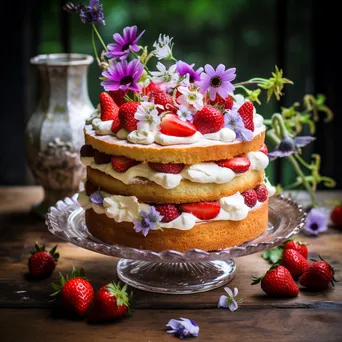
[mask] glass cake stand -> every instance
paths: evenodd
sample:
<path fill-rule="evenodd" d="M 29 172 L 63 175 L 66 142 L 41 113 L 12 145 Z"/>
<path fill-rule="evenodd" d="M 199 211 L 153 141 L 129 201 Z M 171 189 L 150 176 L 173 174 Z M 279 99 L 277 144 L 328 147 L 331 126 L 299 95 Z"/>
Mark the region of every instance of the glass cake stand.
<path fill-rule="evenodd" d="M 236 270 L 236 265 L 233 258 L 240 257 L 266 250 L 282 243 L 299 232 L 304 225 L 306 215 L 302 208 L 291 199 L 280 196 L 269 198 L 269 222 L 266 231 L 260 236 L 250 241 L 235 247 L 209 252 L 197 249 L 192 249 L 183 253 L 172 250 L 167 250 L 158 253 L 148 250 L 142 250 L 116 245 L 109 245 L 95 238 L 89 233 L 85 223 L 84 211 L 77 202 L 76 195 L 71 198 L 67 198 L 63 201 L 59 201 L 55 206 L 50 208 L 46 218 L 46 223 L 50 232 L 60 238 L 80 247 L 102 254 L 121 258 L 117 266 L 117 272 L 120 279 L 124 282 L 139 289 L 156 293 L 179 294 L 186 294 L 207 291 L 222 286 L 234 278 Z"/>

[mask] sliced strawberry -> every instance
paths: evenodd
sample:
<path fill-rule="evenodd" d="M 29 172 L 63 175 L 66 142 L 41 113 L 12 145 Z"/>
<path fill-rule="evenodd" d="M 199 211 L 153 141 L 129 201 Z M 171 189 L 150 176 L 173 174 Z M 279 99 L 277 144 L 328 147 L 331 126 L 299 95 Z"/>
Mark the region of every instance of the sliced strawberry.
<path fill-rule="evenodd" d="M 222 167 L 229 168 L 233 171 L 237 173 L 242 173 L 248 171 L 250 167 L 250 161 L 247 157 L 241 156 L 243 157 L 236 157 L 232 159 L 216 161 L 216 165 L 217 164 Z"/>
<path fill-rule="evenodd" d="M 197 112 L 194 117 L 194 121 L 193 122 L 198 131 L 202 133 L 202 134 L 213 133 L 218 131 L 222 128 L 224 127 L 224 117 L 221 111 L 214 107 L 210 105 L 205 105 L 202 110 L 198 111 Z"/>
<path fill-rule="evenodd" d="M 253 190 L 248 190 L 243 193 L 242 194 L 243 198 L 244 196 L 244 201 L 247 206 L 251 208 L 253 208 L 255 205 L 257 201 L 257 196 L 256 191 L 252 189 Z"/>
<path fill-rule="evenodd" d="M 180 204 L 179 207 L 181 211 L 193 214 L 193 215 L 202 220 L 209 220 L 214 218 L 219 214 L 220 210 L 220 205 L 216 202 L 201 202 L 197 203 L 194 203 Z"/>
<path fill-rule="evenodd" d="M 141 163 L 140 162 L 129 158 L 124 156 L 112 156 L 111 161 L 113 169 L 118 172 L 124 172 L 133 166 L 134 166 Z"/>
<path fill-rule="evenodd" d="M 121 125 L 124 128 L 129 132 L 131 132 L 137 129 L 137 126 L 138 120 L 136 120 L 134 116 L 140 103 L 138 102 L 125 102 L 119 109 L 119 117 Z"/>
<path fill-rule="evenodd" d="M 119 108 L 109 94 L 103 91 L 100 95 L 101 116 L 102 121 L 114 120 L 117 122 L 119 122 L 118 116 Z"/>
<path fill-rule="evenodd" d="M 238 112 L 240 115 L 244 123 L 245 128 L 254 132 L 254 126 L 253 115 L 254 107 L 251 101 L 246 101 L 238 110 Z"/>
<path fill-rule="evenodd" d="M 168 222 L 172 221 L 178 217 L 179 215 L 180 217 L 180 213 L 178 209 L 175 205 L 171 204 L 162 204 L 160 205 L 155 205 L 155 208 L 163 217 L 161 221 L 162 222 Z"/>
<path fill-rule="evenodd" d="M 263 202 L 267 200 L 268 196 L 268 191 L 265 185 L 259 185 L 253 189 L 255 190 L 257 196 L 257 200 L 260 202 Z"/>
<path fill-rule="evenodd" d="M 125 103 L 125 99 L 124 98 L 128 91 L 124 91 L 120 89 L 116 91 L 109 91 L 109 94 L 117 105 L 117 106 L 121 107 L 120 106 Z"/>
<path fill-rule="evenodd" d="M 164 109 L 162 109 L 158 108 L 158 112 L 161 113 L 165 111 L 177 112 L 175 111 L 177 110 L 174 104 L 174 101 L 172 96 L 162 91 L 155 91 L 150 93 L 149 99 L 154 101 L 155 105 L 156 104 L 162 105 Z"/>
<path fill-rule="evenodd" d="M 173 114 L 166 114 L 162 120 L 160 125 L 160 129 L 161 133 L 165 134 L 165 135 L 181 137 L 186 137 L 191 136 L 197 132 L 196 128 L 192 123 L 185 121 L 180 120 L 178 116 Z"/>
<path fill-rule="evenodd" d="M 162 91 L 162 90 L 159 85 L 156 84 L 152 82 L 150 82 L 148 86 L 142 89 L 143 96 L 144 94 L 145 96 L 151 93 L 152 92 L 158 92 Z"/>
<path fill-rule="evenodd" d="M 167 164 L 159 163 L 148 163 L 149 166 L 154 170 L 158 172 L 164 173 L 179 174 L 183 169 L 184 168 L 184 164 L 180 164 L 166 163 Z"/>
<path fill-rule="evenodd" d="M 95 150 L 94 153 L 94 159 L 96 164 L 101 164 L 110 163 L 111 159 L 111 155 L 101 152 L 97 150 Z"/>
<path fill-rule="evenodd" d="M 221 109 L 223 110 L 232 109 L 234 103 L 232 98 L 229 94 L 224 100 L 220 95 L 217 94 L 215 99 L 214 101 L 210 101 L 211 105 L 215 106 L 216 107 L 221 110 Z"/>
<path fill-rule="evenodd" d="M 268 149 L 266 144 L 264 142 L 263 146 L 258 150 L 261 152 L 265 154 L 266 155 L 268 155 Z"/>

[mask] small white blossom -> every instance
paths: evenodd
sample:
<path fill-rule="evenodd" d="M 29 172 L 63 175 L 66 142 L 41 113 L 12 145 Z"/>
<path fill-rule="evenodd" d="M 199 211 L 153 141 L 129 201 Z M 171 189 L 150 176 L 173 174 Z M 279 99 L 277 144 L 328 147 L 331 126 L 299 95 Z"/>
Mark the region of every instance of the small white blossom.
<path fill-rule="evenodd" d="M 147 125 L 150 129 L 153 129 L 160 124 L 160 119 L 159 114 L 157 108 L 163 109 L 165 108 L 161 105 L 157 105 L 151 102 L 142 102 L 138 107 L 136 113 L 135 112 L 134 118 L 139 121 L 137 125 L 137 130 L 146 129 Z"/>
<path fill-rule="evenodd" d="M 177 111 L 177 114 L 182 121 L 188 121 L 192 122 L 193 121 L 193 117 L 192 112 L 188 107 L 184 105 L 180 105 Z"/>
<path fill-rule="evenodd" d="M 179 86 L 178 90 L 182 95 L 178 97 L 177 102 L 186 106 L 193 106 L 196 110 L 200 110 L 202 109 L 204 105 L 203 100 L 203 95 L 200 93 L 195 89 L 188 89 L 190 88 Z"/>
<path fill-rule="evenodd" d="M 168 37 L 170 36 L 160 34 L 158 40 L 154 42 L 153 47 L 155 48 L 154 53 L 155 55 L 159 60 L 164 59 L 168 60 L 172 58 L 172 46 L 173 48 L 172 40 L 173 38 Z"/>
<path fill-rule="evenodd" d="M 161 85 L 163 89 L 174 88 L 178 83 L 179 79 L 179 75 L 176 71 L 176 64 L 170 66 L 168 70 L 166 68 L 161 62 L 158 62 L 156 67 L 160 71 L 152 71 L 151 73 L 153 77 L 152 80 L 155 84 Z"/>
<path fill-rule="evenodd" d="M 224 288 L 228 296 L 222 295 L 219 299 L 218 308 L 223 307 L 223 308 L 227 308 L 232 312 L 238 309 L 238 302 L 240 302 L 243 300 L 235 297 L 238 295 L 238 289 L 236 288 L 234 288 L 234 294 L 231 289 L 227 287 Z"/>
<path fill-rule="evenodd" d="M 187 74 L 183 77 L 185 78 L 182 77 L 178 84 L 179 86 L 188 87 L 190 86 L 190 76 L 191 75 Z"/>

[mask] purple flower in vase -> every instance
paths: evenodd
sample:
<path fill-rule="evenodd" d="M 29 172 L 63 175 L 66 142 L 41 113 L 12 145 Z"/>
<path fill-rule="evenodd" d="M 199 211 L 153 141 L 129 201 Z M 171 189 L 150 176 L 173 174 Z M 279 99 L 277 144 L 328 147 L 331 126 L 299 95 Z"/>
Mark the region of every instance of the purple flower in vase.
<path fill-rule="evenodd" d="M 241 117 L 236 111 L 232 110 L 227 110 L 224 114 L 224 126 L 234 131 L 238 140 L 245 141 L 251 141 L 253 138 L 253 132 L 245 128 L 243 121 Z"/>
<path fill-rule="evenodd" d="M 139 91 L 139 87 L 137 83 L 143 72 L 144 68 L 143 64 L 139 60 L 135 59 L 128 63 L 126 60 L 121 61 L 116 63 L 109 66 L 107 71 L 105 71 L 101 74 L 107 79 L 103 81 L 102 80 L 101 84 L 106 91 L 114 91 L 118 90 L 127 91 L 125 90 Z"/>
<path fill-rule="evenodd" d="M 236 68 L 231 68 L 226 70 L 224 65 L 220 64 L 215 70 L 211 65 L 207 64 L 204 68 L 205 72 L 202 72 L 200 76 L 201 80 L 196 84 L 199 86 L 200 90 L 203 94 L 209 90 L 210 94 L 210 100 L 213 101 L 215 100 L 217 94 L 219 94 L 224 100 L 229 94 L 233 94 L 235 87 L 231 82 L 236 78 L 236 73 L 235 75 Z"/>
<path fill-rule="evenodd" d="M 129 55 L 131 50 L 135 52 L 139 52 L 140 48 L 137 44 L 142 35 L 144 34 L 145 30 L 137 36 L 137 26 L 133 26 L 129 27 L 125 27 L 122 35 L 116 32 L 113 36 L 113 40 L 116 42 L 111 44 L 107 45 L 108 51 L 104 55 L 112 60 L 118 59 L 125 60 Z"/>
<path fill-rule="evenodd" d="M 295 137 L 294 139 L 290 138 L 292 137 L 286 136 L 272 152 L 268 153 L 268 156 L 270 160 L 274 160 L 279 157 L 279 158 L 286 157 L 298 152 L 298 148 L 303 147 L 310 143 L 316 139 L 317 138 L 309 136 L 305 136 Z"/>
<path fill-rule="evenodd" d="M 329 213 L 327 209 L 320 207 L 316 207 L 318 208 L 312 208 L 308 214 L 304 228 L 306 231 L 312 234 L 316 235 L 327 230 L 329 218 Z"/>
<path fill-rule="evenodd" d="M 156 230 L 161 229 L 159 225 L 163 217 L 155 208 L 154 206 L 150 206 L 150 212 L 140 211 L 139 213 L 140 217 L 137 219 L 133 220 L 134 226 L 134 228 L 137 233 L 142 232 L 142 234 L 146 237 L 148 234 L 149 230 Z"/>
<path fill-rule="evenodd" d="M 80 17 L 82 23 L 87 24 L 105 24 L 103 10 L 103 5 L 99 3 L 99 0 L 90 0 L 89 5 L 78 4 L 70 3 L 72 2 L 66 3 L 63 7 L 63 9 L 69 12 L 77 13 Z"/>
<path fill-rule="evenodd" d="M 195 64 L 192 64 L 190 65 L 180 60 L 175 64 L 177 65 L 176 70 L 180 76 L 184 76 L 189 75 L 189 79 L 190 83 L 192 83 L 200 81 L 200 75 L 203 71 L 203 69 L 202 67 L 198 68 L 195 72 L 194 68 Z"/>
<path fill-rule="evenodd" d="M 169 333 L 173 333 L 178 337 L 181 339 L 188 336 L 198 336 L 199 332 L 199 328 L 196 322 L 192 320 L 185 318 L 180 318 L 180 320 L 172 319 L 166 324 L 166 327 L 171 328 L 166 332 Z"/>
<path fill-rule="evenodd" d="M 103 199 L 104 199 L 101 193 L 99 192 L 101 191 L 97 191 L 93 193 L 92 193 L 89 198 L 89 200 L 90 202 L 100 206 L 103 206 Z"/>

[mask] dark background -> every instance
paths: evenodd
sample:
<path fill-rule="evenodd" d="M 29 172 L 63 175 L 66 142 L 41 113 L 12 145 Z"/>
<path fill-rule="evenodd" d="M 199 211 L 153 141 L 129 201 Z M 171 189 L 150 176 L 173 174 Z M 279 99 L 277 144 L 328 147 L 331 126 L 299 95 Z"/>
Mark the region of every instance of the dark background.
<path fill-rule="evenodd" d="M 338 51 L 340 42 L 340 15 L 335 1 L 296 0 L 143 0 L 103 0 L 107 26 L 99 27 L 106 43 L 110 43 L 112 34 L 134 24 L 146 31 L 143 40 L 144 45 L 151 45 L 162 32 L 174 37 L 175 46 L 174 56 L 199 66 L 208 63 L 214 65 L 221 63 L 237 67 L 237 82 L 253 77 L 268 77 L 276 64 L 284 70 L 285 76 L 294 81 L 294 86 L 286 87 L 286 94 L 279 103 L 272 102 L 256 109 L 267 118 L 282 106 L 301 100 L 306 93 L 324 93 L 327 97 L 327 103 L 335 114 L 334 121 L 326 124 L 321 120 L 317 126 L 317 140 L 307 151 L 321 154 L 322 160 L 321 174 L 332 177 L 337 181 L 337 188 L 342 188 L 341 153 L 342 145 L 341 141 L 342 115 L 339 100 L 341 93 L 341 57 Z M 2 147 L 0 155 L 0 185 L 33 184 L 25 160 L 24 131 L 25 125 L 39 98 L 39 83 L 37 71 L 28 63 L 30 58 L 41 53 L 72 52 L 92 54 L 90 27 L 82 24 L 78 18 L 60 10 L 65 1 L 55 0 L 27 0 L 7 2 L 1 10 L 2 42 L 1 102 L 1 126 L 0 143 Z M 268 171 L 273 182 L 287 182 L 294 174 L 283 162 L 277 162 Z M 97 105 L 100 88 L 98 67 L 94 63 L 89 69 L 89 91 L 93 104 Z"/>

